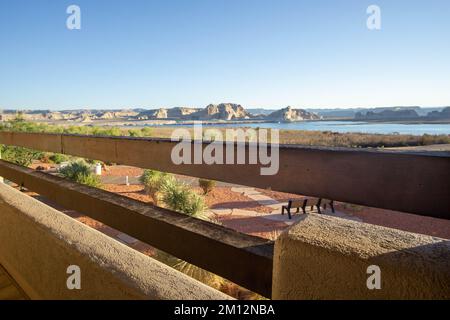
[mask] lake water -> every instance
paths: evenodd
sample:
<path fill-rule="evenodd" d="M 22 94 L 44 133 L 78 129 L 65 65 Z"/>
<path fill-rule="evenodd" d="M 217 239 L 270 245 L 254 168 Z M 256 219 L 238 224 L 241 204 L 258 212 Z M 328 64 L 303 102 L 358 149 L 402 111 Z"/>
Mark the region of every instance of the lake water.
<path fill-rule="evenodd" d="M 395 133 L 402 134 L 423 135 L 424 134 L 450 134 L 450 124 L 410 124 L 388 123 L 373 123 L 350 121 L 303 121 L 305 122 L 287 123 L 265 123 L 225 124 L 220 124 L 219 126 L 234 127 L 254 127 L 291 130 L 330 131 L 344 133 L 349 132 L 370 133 L 391 134 Z M 215 124 L 213 126 L 217 126 L 219 125 Z"/>

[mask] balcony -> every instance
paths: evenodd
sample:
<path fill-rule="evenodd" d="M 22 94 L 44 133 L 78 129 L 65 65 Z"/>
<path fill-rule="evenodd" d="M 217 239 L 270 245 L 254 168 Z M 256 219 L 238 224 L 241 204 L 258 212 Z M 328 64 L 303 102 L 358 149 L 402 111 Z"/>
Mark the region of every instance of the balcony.
<path fill-rule="evenodd" d="M 77 184 L 52 175 L 22 167 L 0 160 L 0 175 L 24 188 L 35 192 L 66 208 L 82 212 L 90 217 L 152 246 L 220 276 L 267 298 L 280 299 L 395 299 L 450 298 L 450 243 L 446 240 L 337 218 L 311 214 L 306 215 L 274 241 L 247 235 L 204 221 L 98 189 Z M 175 142 L 163 139 L 88 136 L 35 133 L 0 132 L 0 143 L 8 145 L 64 154 L 255 187 L 337 200 L 350 203 L 450 220 L 450 159 L 447 155 L 435 154 L 280 146 L 280 170 L 275 176 L 260 176 L 259 165 L 174 165 L 170 156 Z M 74 220 L 58 211 L 5 185 L 0 186 L 0 261 L 10 282 L 23 297 L 35 299 L 112 299 L 117 298 L 140 299 L 223 299 L 227 296 Z M 68 290 L 66 268 L 71 265 L 81 266 L 83 285 L 82 290 Z M 367 286 L 367 267 L 377 265 L 382 270 L 382 290 L 370 290 Z M 249 145 L 235 145 L 234 150 L 241 148 L 248 154 Z"/>

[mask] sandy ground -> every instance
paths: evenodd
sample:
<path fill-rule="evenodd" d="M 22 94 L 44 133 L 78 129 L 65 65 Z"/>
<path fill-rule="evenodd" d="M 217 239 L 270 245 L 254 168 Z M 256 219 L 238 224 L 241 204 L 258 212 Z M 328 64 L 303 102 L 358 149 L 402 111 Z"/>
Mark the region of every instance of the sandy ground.
<path fill-rule="evenodd" d="M 261 213 L 269 213 L 273 212 L 269 208 L 262 206 L 257 202 L 245 196 L 235 192 L 231 191 L 231 187 L 216 187 L 214 190 L 206 195 L 205 200 L 206 203 L 210 209 L 232 208 L 239 209 L 243 209 L 251 211 L 255 211 Z M 201 188 L 195 188 L 193 189 L 199 193 L 201 193 Z"/>
<path fill-rule="evenodd" d="M 429 235 L 443 238 L 450 239 L 450 221 L 448 220 L 422 216 L 395 211 L 356 205 L 338 202 L 335 202 L 335 209 L 359 218 L 364 222 L 411 232 Z M 287 201 L 290 199 L 302 199 L 303 196 L 296 195 L 267 190 L 261 190 L 261 192 L 279 201 Z"/>
<path fill-rule="evenodd" d="M 107 166 L 105 171 L 104 169 L 101 176 L 118 176 L 123 177 L 127 176 L 132 177 L 136 177 L 141 176 L 144 170 L 140 168 L 127 166 Z"/>
<path fill-rule="evenodd" d="M 336 202 L 334 207 L 340 211 L 360 219 L 364 222 L 398 229 L 412 232 L 424 234 L 450 239 L 450 221 L 381 209 Z M 277 213 L 277 212 L 267 207 L 262 205 L 246 196 L 236 192 L 231 191 L 231 186 L 218 186 L 212 192 L 205 196 L 205 201 L 209 208 L 213 209 L 230 208 L 242 209 L 257 212 L 262 214 Z M 288 226 L 281 222 L 235 214 L 231 215 L 224 215 L 219 218 L 220 223 L 238 231 L 267 238 L 273 238 Z M 150 203 L 150 199 L 145 193 L 142 186 L 132 185 L 128 186 L 122 185 L 105 185 L 105 189 L 112 192 L 116 192 L 134 199 Z M 105 175 L 110 176 L 136 176 L 142 173 L 142 169 L 134 168 L 123 166 L 117 166 L 115 167 L 109 167 Z M 256 189 L 263 194 L 268 196 L 280 202 L 286 202 L 292 199 L 302 199 L 306 196 L 285 193 L 268 190 Z M 317 198 L 306 197 L 310 200 L 309 204 L 316 203 Z M 194 190 L 200 194 L 202 193 L 199 187 L 194 186 Z M 185 181 L 188 181 L 184 176 L 177 176 Z M 190 182 L 194 184 L 194 178 Z"/>
<path fill-rule="evenodd" d="M 121 195 L 129 197 L 133 199 L 148 203 L 151 203 L 151 198 L 145 193 L 144 186 L 140 185 L 130 185 L 128 186 L 124 185 L 110 184 L 103 184 L 102 186 L 104 190 L 111 192 L 117 193 Z"/>

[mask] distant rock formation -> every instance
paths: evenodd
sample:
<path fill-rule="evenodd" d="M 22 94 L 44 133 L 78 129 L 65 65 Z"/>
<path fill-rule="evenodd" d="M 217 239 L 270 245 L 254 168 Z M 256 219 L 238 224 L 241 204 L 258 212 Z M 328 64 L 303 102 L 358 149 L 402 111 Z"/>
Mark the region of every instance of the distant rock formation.
<path fill-rule="evenodd" d="M 425 117 L 431 112 L 436 111 L 440 111 L 444 108 L 440 107 L 427 107 L 425 108 L 417 106 L 397 106 L 393 107 L 380 107 L 364 108 L 360 107 L 352 108 L 324 108 L 320 109 L 310 108 L 306 109 L 307 111 L 316 113 L 321 116 L 325 119 L 333 119 L 337 120 L 344 119 L 355 119 L 356 113 L 360 112 L 360 118 L 368 112 L 370 111 L 375 113 L 379 113 L 386 110 L 392 110 L 396 111 L 403 110 L 412 110 L 416 111 L 419 117 Z"/>
<path fill-rule="evenodd" d="M 20 112 L 25 120 L 30 121 L 69 121 L 74 122 L 89 123 L 97 121 L 109 121 L 148 120 L 159 120 L 192 121 L 196 120 L 203 121 L 236 121 L 243 120 L 266 121 L 287 121 L 318 120 L 322 118 L 315 113 L 300 109 L 295 109 L 288 107 L 277 111 L 267 110 L 256 115 L 249 112 L 242 106 L 238 104 L 228 103 L 222 103 L 220 104 L 211 104 L 203 108 L 193 108 L 185 107 L 150 109 L 100 110 L 81 109 L 77 110 L 54 111 L 46 110 L 24 110 Z M 2 120 L 13 119 L 17 116 L 18 110 L 3 110 Z"/>
<path fill-rule="evenodd" d="M 159 109 L 155 112 L 154 113 L 152 116 L 153 118 L 160 119 L 166 119 L 168 116 L 168 110 L 163 108 L 162 108 L 160 109 Z"/>
<path fill-rule="evenodd" d="M 439 112 L 440 111 L 433 111 L 427 114 L 427 118 L 433 119 L 435 120 L 446 119 L 450 119 L 450 107 L 447 107 L 445 108 Z"/>
<path fill-rule="evenodd" d="M 322 118 L 321 117 L 314 113 L 306 111 L 307 110 L 301 109 L 293 109 L 292 107 L 288 106 L 288 107 L 271 113 L 267 115 L 266 120 L 274 121 L 291 122 L 307 120 L 319 120 Z"/>
<path fill-rule="evenodd" d="M 130 117 L 134 117 L 138 115 L 138 112 L 131 110 L 121 110 L 119 111 L 102 111 L 94 112 L 93 115 L 94 118 L 99 119 L 107 120 L 125 118 Z"/>
<path fill-rule="evenodd" d="M 51 113 L 47 114 L 47 118 L 50 120 L 58 121 L 59 120 L 63 120 L 64 118 L 64 114 L 60 112 L 49 112 Z"/>
<path fill-rule="evenodd" d="M 178 107 L 174 108 L 168 109 L 168 118 L 180 118 L 188 116 L 192 114 L 201 110 L 202 109 L 196 108 L 181 107 Z"/>
<path fill-rule="evenodd" d="M 397 110 L 384 110 L 379 112 L 369 111 L 367 113 L 357 112 L 355 116 L 355 120 L 403 120 L 418 119 L 419 117 L 418 113 L 412 109 L 401 109 Z"/>
<path fill-rule="evenodd" d="M 149 110 L 141 111 L 137 116 L 138 120 L 157 119 L 182 119 L 187 116 L 200 110 L 200 109 L 195 108 L 179 107 L 174 108 L 162 108 L 155 110 Z"/>
<path fill-rule="evenodd" d="M 363 121 L 426 121 L 434 122 L 442 120 L 450 121 L 450 107 L 442 107 L 424 108 L 412 106 L 382 107 L 373 108 L 333 109 L 297 109 L 290 107 L 279 110 L 271 110 L 258 108 L 250 109 L 244 109 L 240 104 L 222 103 L 217 105 L 211 104 L 204 108 L 183 107 L 152 109 L 137 108 L 133 109 L 118 109 L 114 110 L 104 109 L 93 109 L 61 110 L 55 111 L 43 109 L 37 110 L 25 110 L 6 109 L 0 110 L 0 121 L 8 121 L 14 119 L 19 115 L 26 121 L 62 122 L 108 122 L 153 120 L 186 121 L 191 122 L 195 120 L 202 121 L 249 121 L 288 122 L 308 120 L 333 119 L 341 119 Z"/>
<path fill-rule="evenodd" d="M 108 120 L 116 118 L 116 116 L 114 112 L 106 112 L 104 113 L 99 115 L 98 118 L 101 119 Z"/>
<path fill-rule="evenodd" d="M 204 109 L 193 113 L 188 117 L 193 120 L 228 120 L 249 119 L 252 115 L 246 111 L 241 105 L 228 103 L 223 103 L 218 105 L 210 104 Z"/>

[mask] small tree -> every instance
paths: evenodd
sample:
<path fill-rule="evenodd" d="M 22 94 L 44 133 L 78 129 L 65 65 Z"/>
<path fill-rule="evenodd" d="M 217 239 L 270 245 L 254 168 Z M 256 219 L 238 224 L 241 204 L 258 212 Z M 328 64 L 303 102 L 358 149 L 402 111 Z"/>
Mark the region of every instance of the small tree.
<path fill-rule="evenodd" d="M 146 169 L 140 178 L 140 182 L 144 184 L 146 192 L 152 199 L 154 205 L 158 205 L 161 192 L 163 188 L 163 184 L 168 183 L 172 180 L 174 180 L 173 176 L 167 173 L 160 172 L 160 171 Z"/>
<path fill-rule="evenodd" d="M 75 182 L 93 187 L 98 187 L 101 185 L 98 177 L 93 174 L 89 166 L 83 161 L 79 160 L 80 161 L 73 162 L 59 170 L 59 173 L 64 177 Z"/>
<path fill-rule="evenodd" d="M 200 187 L 202 188 L 203 192 L 205 195 L 212 191 L 216 185 L 216 181 L 212 180 L 204 179 L 199 179 L 198 182 Z"/>

